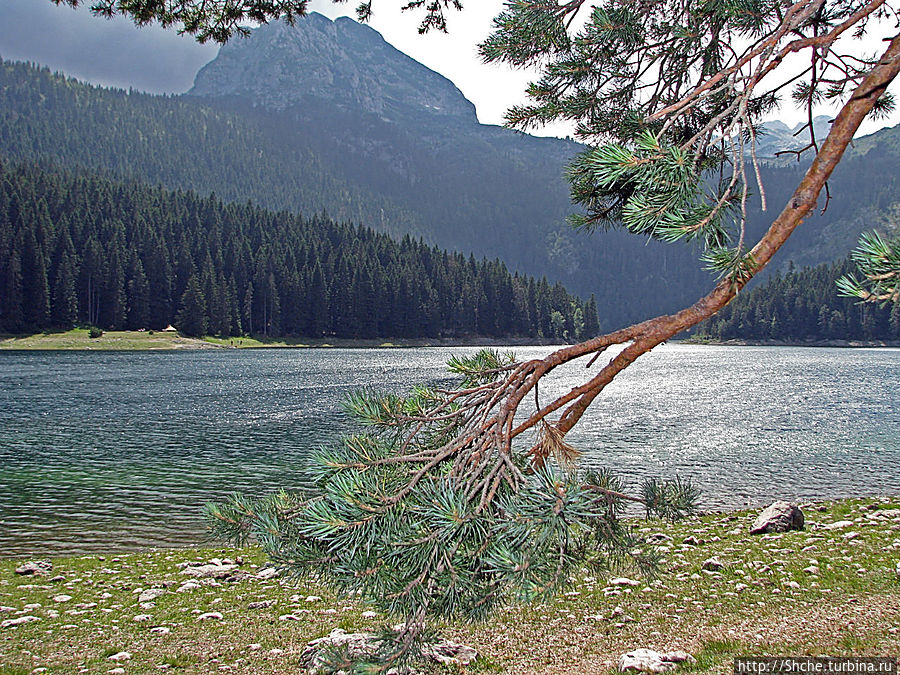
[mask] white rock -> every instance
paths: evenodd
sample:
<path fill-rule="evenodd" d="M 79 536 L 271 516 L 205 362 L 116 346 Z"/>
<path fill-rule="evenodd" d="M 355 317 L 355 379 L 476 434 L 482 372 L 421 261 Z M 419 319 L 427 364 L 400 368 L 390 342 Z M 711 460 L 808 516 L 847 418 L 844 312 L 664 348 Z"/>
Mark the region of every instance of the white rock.
<path fill-rule="evenodd" d="M 63 603 L 72 600 L 72 596 L 64 594 L 60 594 L 53 596 L 52 601 L 59 603 Z"/>
<path fill-rule="evenodd" d="M 170 628 L 165 626 L 158 626 L 150 629 L 150 632 L 155 634 L 164 635 L 170 633 Z"/>
<path fill-rule="evenodd" d="M 215 579 L 229 577 L 237 567 L 236 565 L 218 565 L 213 563 L 204 565 L 185 567 L 181 572 L 182 574 L 198 578 L 213 578 Z"/>
<path fill-rule="evenodd" d="M 269 567 L 263 569 L 255 575 L 256 578 L 262 580 L 270 579 L 278 576 L 278 570 L 273 567 Z"/>
<path fill-rule="evenodd" d="M 248 645 L 248 649 L 251 651 L 255 651 L 260 650 L 262 646 L 261 643 L 252 643 Z"/>
<path fill-rule="evenodd" d="M 201 588 L 201 585 L 197 582 L 192 580 L 184 583 L 175 591 L 180 593 L 189 592 Z"/>
<path fill-rule="evenodd" d="M 110 675 L 125 675 L 126 672 L 124 668 L 120 667 L 119 667 L 108 670 L 107 673 Z"/>
<path fill-rule="evenodd" d="M 39 621 L 41 618 L 30 615 L 25 615 L 14 619 L 8 619 L 0 622 L 0 628 L 6 628 L 18 626 L 24 624 L 35 621 Z"/>
<path fill-rule="evenodd" d="M 617 577 L 609 580 L 608 584 L 611 586 L 630 586 L 634 587 L 640 585 L 640 582 L 629 578 L 623 577 Z"/>
<path fill-rule="evenodd" d="M 649 649 L 641 648 L 629 652 L 621 656 L 619 662 L 619 670 L 623 672 L 630 671 L 649 673 L 664 673 L 674 670 L 677 663 L 688 660 L 693 660 L 691 656 L 681 650 L 668 653 L 662 653 Z"/>
<path fill-rule="evenodd" d="M 208 620 L 223 620 L 223 615 L 218 612 L 207 612 L 197 616 L 197 619 L 201 621 Z"/>
<path fill-rule="evenodd" d="M 322 599 L 318 596 L 312 595 L 305 597 L 305 602 L 311 603 L 316 602 L 318 602 Z"/>
<path fill-rule="evenodd" d="M 151 588 L 141 592 L 138 599 L 140 603 L 148 603 L 153 601 L 167 592 L 165 588 Z"/>
<path fill-rule="evenodd" d="M 153 616 L 146 614 L 140 614 L 133 617 L 133 621 L 138 622 L 146 622 L 151 620 Z"/>
<path fill-rule="evenodd" d="M 854 525 L 854 522 L 849 520 L 841 520 L 833 523 L 824 525 L 822 529 L 830 530 L 834 530 L 846 528 Z"/>
<path fill-rule="evenodd" d="M 377 612 L 369 610 L 362 613 L 362 618 L 367 619 L 373 619 L 377 617 L 378 616 Z"/>
<path fill-rule="evenodd" d="M 130 660 L 132 657 L 131 653 L 126 651 L 122 651 L 108 657 L 108 659 L 114 661 L 118 662 Z"/>
<path fill-rule="evenodd" d="M 703 570 L 712 571 L 716 571 L 721 570 L 725 568 L 725 564 L 717 557 L 711 557 L 703 562 L 701 566 Z"/>
<path fill-rule="evenodd" d="M 292 614 L 287 614 L 279 616 L 279 620 L 282 621 L 298 621 L 301 619 L 297 616 Z"/>

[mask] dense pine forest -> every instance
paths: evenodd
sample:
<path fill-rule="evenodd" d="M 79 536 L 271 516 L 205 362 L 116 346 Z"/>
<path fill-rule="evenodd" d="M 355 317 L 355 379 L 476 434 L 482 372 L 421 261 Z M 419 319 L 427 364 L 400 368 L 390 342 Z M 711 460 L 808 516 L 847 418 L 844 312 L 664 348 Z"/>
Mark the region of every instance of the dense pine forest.
<path fill-rule="evenodd" d="M 564 220 L 573 209 L 563 175 L 565 162 L 579 146 L 557 139 L 538 138 L 472 122 L 471 127 L 385 122 L 375 116 L 319 104 L 284 112 L 270 111 L 241 100 L 154 95 L 91 86 L 32 65 L 0 62 L 0 155 L 12 161 L 50 162 L 63 168 L 88 168 L 114 180 L 131 180 L 218 196 L 226 202 L 251 201 L 267 209 L 307 213 L 327 212 L 332 219 L 366 225 L 400 239 L 406 233 L 433 246 L 504 260 L 511 269 L 559 282 L 585 297 L 595 292 L 602 326 L 607 329 L 688 303 L 714 282 L 690 249 L 639 240 L 626 232 L 612 231 L 593 237 L 573 231 Z M 641 302 L 623 302 L 626 297 L 641 297 Z"/>
<path fill-rule="evenodd" d="M 877 341 L 882 340 L 900 340 L 900 302 L 884 307 L 839 296 L 835 280 L 846 274 L 852 274 L 856 268 L 849 259 L 839 263 L 806 268 L 770 278 L 765 285 L 743 293 L 708 322 L 698 328 L 698 335 L 717 340 L 741 339 L 749 340 L 804 341 L 845 340 Z"/>
<path fill-rule="evenodd" d="M 365 227 L 335 223 L 324 216 L 308 218 L 286 212 L 270 212 L 251 204 L 227 204 L 216 198 L 135 183 L 116 183 L 84 172 L 44 169 L 32 164 L 0 165 L 0 332 L 28 332 L 86 324 L 106 329 L 160 329 L 171 323 L 187 334 L 335 336 L 344 338 L 465 336 L 522 336 L 577 340 L 599 331 L 594 300 L 582 302 L 559 285 L 511 274 L 502 263 L 444 252 L 406 236 L 399 242 Z"/>

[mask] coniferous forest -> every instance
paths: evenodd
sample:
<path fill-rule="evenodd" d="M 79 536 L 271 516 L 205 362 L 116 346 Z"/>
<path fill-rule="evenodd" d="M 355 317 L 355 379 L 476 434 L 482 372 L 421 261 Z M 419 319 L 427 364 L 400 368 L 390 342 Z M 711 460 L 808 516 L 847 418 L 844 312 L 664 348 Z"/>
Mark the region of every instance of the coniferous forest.
<path fill-rule="evenodd" d="M 117 183 L 87 172 L 20 163 L 0 165 L 0 333 L 66 329 L 84 323 L 106 329 L 159 329 L 172 324 L 188 335 L 244 335 L 361 338 L 388 337 L 528 336 L 562 340 L 579 339 L 599 331 L 594 299 L 585 302 L 569 294 L 562 285 L 510 273 L 503 263 L 445 252 L 407 236 L 398 241 L 367 228 L 333 221 L 323 214 L 311 217 L 263 209 L 250 203 L 226 204 L 219 199 L 132 182 Z"/>
<path fill-rule="evenodd" d="M 804 268 L 770 278 L 765 284 L 742 294 L 710 320 L 698 328 L 698 335 L 717 340 L 741 339 L 745 340 L 808 341 L 843 340 L 877 341 L 882 340 L 900 340 L 900 302 L 881 306 L 871 303 L 861 303 L 854 299 L 839 296 L 835 282 L 842 276 L 856 272 L 856 267 L 849 258 L 839 263 Z"/>

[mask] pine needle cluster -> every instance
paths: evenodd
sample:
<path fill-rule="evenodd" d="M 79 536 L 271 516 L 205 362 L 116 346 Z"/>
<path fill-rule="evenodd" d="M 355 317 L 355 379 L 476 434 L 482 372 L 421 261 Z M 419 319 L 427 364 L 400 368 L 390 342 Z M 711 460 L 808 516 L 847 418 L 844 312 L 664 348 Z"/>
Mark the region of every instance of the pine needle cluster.
<path fill-rule="evenodd" d="M 900 302 L 900 239 L 886 240 L 876 231 L 861 234 L 857 248 L 852 252 L 851 256 L 862 278 L 858 279 L 854 274 L 842 276 L 837 282 L 838 289 L 843 296 L 856 297 L 866 302 L 877 302 L 883 304 L 890 302 Z"/>
<path fill-rule="evenodd" d="M 625 494 L 623 482 L 607 471 L 577 471 L 572 454 L 550 454 L 536 466 L 526 451 L 517 447 L 500 461 L 486 461 L 485 449 L 466 430 L 486 404 L 480 396 L 494 391 L 518 365 L 512 355 L 485 349 L 470 357 L 454 357 L 447 365 L 459 378 L 458 386 L 446 390 L 418 386 L 407 396 L 358 391 L 346 401 L 347 410 L 361 423 L 364 432 L 344 438 L 342 444 L 315 452 L 308 469 L 310 489 L 300 496 L 281 493 L 258 499 L 235 495 L 224 503 L 207 505 L 206 516 L 215 535 L 239 544 L 256 539 L 277 566 L 290 575 L 323 583 L 341 596 L 360 597 L 403 626 L 398 630 L 386 630 L 376 654 L 363 658 L 366 667 L 394 666 L 421 642 L 426 619 L 447 618 L 477 621 L 510 604 L 543 600 L 558 594 L 585 568 L 596 573 L 632 567 L 647 575 L 655 570 L 655 552 L 622 517 L 628 502 L 642 503 L 648 515 L 676 519 L 692 512 L 700 493 L 686 481 L 647 480 L 639 497 Z M 565 443 L 559 436 L 547 441 L 547 430 L 535 432 L 539 442 Z M 509 467 L 506 480 L 495 480 L 502 467 Z"/>

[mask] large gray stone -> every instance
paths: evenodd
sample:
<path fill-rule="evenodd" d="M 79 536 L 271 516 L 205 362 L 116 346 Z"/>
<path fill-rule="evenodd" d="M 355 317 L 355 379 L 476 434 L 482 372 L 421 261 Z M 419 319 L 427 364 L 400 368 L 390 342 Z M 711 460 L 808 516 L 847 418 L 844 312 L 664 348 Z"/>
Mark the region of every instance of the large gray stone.
<path fill-rule="evenodd" d="M 804 526 L 804 516 L 797 504 L 781 501 L 776 501 L 764 509 L 756 519 L 750 529 L 750 534 L 758 534 L 780 532 L 785 532 L 791 530 L 802 530 Z"/>
<path fill-rule="evenodd" d="M 189 566 L 181 570 L 182 574 L 197 578 L 208 578 L 219 579 L 232 577 L 237 567 L 236 565 L 216 564 L 203 564 L 205 565 Z"/>
<path fill-rule="evenodd" d="M 41 560 L 25 562 L 14 570 L 17 575 L 48 575 L 52 569 L 52 565 L 51 561 Z"/>

